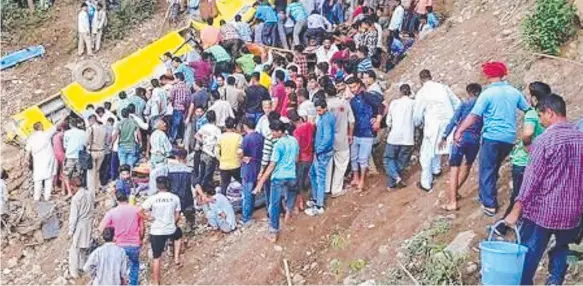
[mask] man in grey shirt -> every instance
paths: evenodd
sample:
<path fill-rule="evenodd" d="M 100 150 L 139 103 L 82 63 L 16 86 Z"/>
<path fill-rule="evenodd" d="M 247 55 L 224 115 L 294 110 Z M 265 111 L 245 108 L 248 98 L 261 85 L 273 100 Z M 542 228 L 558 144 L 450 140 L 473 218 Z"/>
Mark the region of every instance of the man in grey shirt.
<path fill-rule="evenodd" d="M 125 251 L 114 243 L 113 240 L 115 232 L 113 227 L 106 227 L 103 231 L 103 238 L 106 243 L 92 252 L 84 266 L 83 271 L 90 274 L 90 285 L 126 285 L 128 280 L 127 273 L 127 257 Z"/>

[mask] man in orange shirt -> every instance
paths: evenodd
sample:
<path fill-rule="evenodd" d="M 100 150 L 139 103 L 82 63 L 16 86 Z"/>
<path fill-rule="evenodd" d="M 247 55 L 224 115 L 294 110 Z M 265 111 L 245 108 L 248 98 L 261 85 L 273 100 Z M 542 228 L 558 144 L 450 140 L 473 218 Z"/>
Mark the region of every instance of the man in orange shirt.
<path fill-rule="evenodd" d="M 206 21 L 208 25 L 200 31 L 200 38 L 202 42 L 203 49 L 206 50 L 206 49 L 219 43 L 220 37 L 220 29 L 213 26 L 213 20 L 214 19 L 210 18 Z"/>

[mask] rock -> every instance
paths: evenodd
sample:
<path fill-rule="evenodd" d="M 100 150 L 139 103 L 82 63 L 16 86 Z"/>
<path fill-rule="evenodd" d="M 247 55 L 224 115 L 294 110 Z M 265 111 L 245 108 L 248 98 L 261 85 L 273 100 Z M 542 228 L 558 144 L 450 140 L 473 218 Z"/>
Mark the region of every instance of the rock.
<path fill-rule="evenodd" d="M 68 283 L 67 279 L 63 277 L 59 277 L 55 279 L 52 283 L 52 285 L 63 285 Z"/>
<path fill-rule="evenodd" d="M 367 280 L 357 285 L 362 286 L 374 286 L 376 285 L 376 281 L 373 279 L 369 279 L 371 280 Z"/>
<path fill-rule="evenodd" d="M 458 234 L 451 243 L 444 249 L 450 252 L 454 255 L 464 255 L 469 251 L 471 242 L 476 235 L 475 232 L 470 230 L 471 231 L 467 231 L 459 233 Z"/>
<path fill-rule="evenodd" d="M 357 285 L 358 281 L 354 278 L 352 276 L 348 276 L 343 279 L 343 285 Z"/>
<path fill-rule="evenodd" d="M 314 262 L 310 265 L 310 269 L 314 269 L 318 267 L 318 263 L 316 262 Z"/>
<path fill-rule="evenodd" d="M 13 268 L 17 266 L 18 262 L 18 258 L 17 257 L 13 257 L 9 259 L 6 266 L 9 268 Z"/>
<path fill-rule="evenodd" d="M 469 262 L 467 265 L 466 270 L 466 274 L 472 274 L 478 270 L 478 266 L 477 264 L 473 262 Z"/>
<path fill-rule="evenodd" d="M 7 275 L 11 273 L 13 271 L 9 268 L 5 268 L 3 271 L 3 274 Z"/>
<path fill-rule="evenodd" d="M 380 245 L 378 249 L 379 254 L 384 254 L 388 253 L 389 249 L 388 245 Z"/>
<path fill-rule="evenodd" d="M 279 245 L 274 245 L 274 250 L 279 252 L 283 251 L 283 247 Z"/>
<path fill-rule="evenodd" d="M 306 282 L 303 276 L 299 274 L 295 274 L 292 279 L 292 283 L 295 285 L 300 285 L 305 283 Z"/>
<path fill-rule="evenodd" d="M 42 267 L 41 269 L 40 265 L 36 264 L 32 266 L 31 273 L 34 275 L 41 275 L 43 274 Z"/>
<path fill-rule="evenodd" d="M 512 34 L 512 30 L 508 29 L 506 29 L 502 31 L 502 36 L 506 37 Z"/>
<path fill-rule="evenodd" d="M 371 229 L 375 227 L 375 225 L 374 224 L 370 224 L 366 227 L 369 229 Z"/>
<path fill-rule="evenodd" d="M 577 11 L 577 15 L 582 23 L 583 21 L 583 0 L 574 0 L 574 2 L 573 3 Z"/>

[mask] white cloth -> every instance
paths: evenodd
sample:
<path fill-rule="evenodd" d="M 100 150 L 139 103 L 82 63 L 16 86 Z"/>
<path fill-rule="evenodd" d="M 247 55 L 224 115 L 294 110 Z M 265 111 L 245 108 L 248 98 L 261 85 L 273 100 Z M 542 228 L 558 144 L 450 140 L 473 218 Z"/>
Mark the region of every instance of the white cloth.
<path fill-rule="evenodd" d="M 5 214 L 8 209 L 6 202 L 8 201 L 9 194 L 8 193 L 8 189 L 3 179 L 0 179 L 0 214 Z"/>
<path fill-rule="evenodd" d="M 216 113 L 217 125 L 219 127 L 225 127 L 225 121 L 228 117 L 235 118 L 233 110 L 231 105 L 228 101 L 224 100 L 217 100 L 209 107 L 209 111 L 212 110 Z"/>
<path fill-rule="evenodd" d="M 316 29 L 321 28 L 327 31 L 331 31 L 332 26 L 331 24 L 326 18 L 319 14 L 311 14 L 307 19 L 307 28 L 310 29 Z"/>
<path fill-rule="evenodd" d="M 155 235 L 170 235 L 176 232 L 176 216 L 181 210 L 180 200 L 178 196 L 165 190 L 164 192 L 159 192 L 152 196 L 148 197 L 141 207 L 146 210 L 150 211 L 153 219 L 150 229 L 150 234 Z"/>
<path fill-rule="evenodd" d="M 376 92 L 380 94 L 382 96 L 384 96 L 384 92 L 383 92 L 382 88 L 378 82 L 379 81 L 375 81 L 372 85 L 367 88 L 367 91 L 370 92 Z"/>
<path fill-rule="evenodd" d="M 89 248 L 91 243 L 91 232 L 94 209 L 93 196 L 84 188 L 79 188 L 73 197 L 71 201 L 69 220 L 68 234 L 73 236 L 71 243 L 74 248 Z"/>
<path fill-rule="evenodd" d="M 314 103 L 313 102 L 309 100 L 304 100 L 298 107 L 298 115 L 302 117 L 306 117 L 308 121 L 314 121 L 317 115 Z"/>
<path fill-rule="evenodd" d="M 93 33 L 95 34 L 99 32 L 102 32 L 105 27 L 107 24 L 107 16 L 106 12 L 103 8 L 102 10 L 96 11 L 93 17 L 91 26 L 92 32 Z"/>
<path fill-rule="evenodd" d="M 78 14 L 78 32 L 81 33 L 90 33 L 90 26 L 88 13 L 85 11 L 81 10 Z"/>
<path fill-rule="evenodd" d="M 206 154 L 214 158 L 216 157 L 216 150 L 218 142 L 218 139 L 221 135 L 221 130 L 214 124 L 209 123 L 202 126 L 197 132 L 197 136 L 201 137 L 202 145 L 202 151 Z"/>
<path fill-rule="evenodd" d="M 445 148 L 441 152 L 438 148 L 441 136 L 452 117 L 456 108 L 460 105 L 461 101 L 448 86 L 430 80 L 425 83 L 416 95 L 414 111 L 414 122 L 418 125 L 424 124 L 423 133 L 423 139 L 420 151 L 420 164 L 422 168 L 421 181 L 422 187 L 430 189 L 434 173 L 439 173 L 440 169 L 440 159 L 439 154 L 447 154 L 451 146 L 451 139 Z"/>
<path fill-rule="evenodd" d="M 383 40 L 382 42 L 383 31 L 382 27 L 377 21 L 376 23 L 375 21 L 374 26 L 377 31 L 377 48 L 383 48 Z"/>
<path fill-rule="evenodd" d="M 343 189 L 344 176 L 350 162 L 350 149 L 344 150 L 335 150 L 332 158 L 329 162 L 327 167 L 326 176 L 326 193 L 330 193 L 333 195 L 340 193 Z"/>
<path fill-rule="evenodd" d="M 387 139 L 387 144 L 395 145 L 414 146 L 414 133 L 415 127 L 413 118 L 414 112 L 415 102 L 416 101 L 406 96 L 392 101 L 389 106 L 386 120 L 387 126 L 390 130 Z"/>
<path fill-rule="evenodd" d="M 398 30 L 400 31 L 402 26 L 404 15 L 404 10 L 403 6 L 399 5 L 395 9 L 391 18 L 389 26 L 389 30 L 393 30 L 394 31 Z"/>
<path fill-rule="evenodd" d="M 337 46 L 333 43 L 328 51 L 325 50 L 323 45 L 319 47 L 316 51 L 316 53 L 317 63 L 324 62 L 328 62 L 330 65 L 330 61 L 332 57 L 338 50 Z"/>
<path fill-rule="evenodd" d="M 261 116 L 257 123 L 255 130 L 263 136 L 264 138 L 268 136 L 267 135 L 271 133 L 271 129 L 269 127 L 269 122 L 268 115 L 265 114 Z"/>
<path fill-rule="evenodd" d="M 122 279 L 127 280 L 128 279 L 127 256 L 124 250 L 113 242 L 106 242 L 105 244 L 99 247 L 92 252 L 83 267 L 83 271 L 87 273 L 94 271 L 94 278 L 90 285 L 122 285 Z"/>
<path fill-rule="evenodd" d="M 56 127 L 55 126 L 45 131 L 34 131 L 29 137 L 25 148 L 28 153 L 29 151 L 33 158 L 33 181 L 39 181 L 46 180 L 54 177 L 57 172 L 57 163 L 52 146 L 52 137 L 56 131 Z"/>

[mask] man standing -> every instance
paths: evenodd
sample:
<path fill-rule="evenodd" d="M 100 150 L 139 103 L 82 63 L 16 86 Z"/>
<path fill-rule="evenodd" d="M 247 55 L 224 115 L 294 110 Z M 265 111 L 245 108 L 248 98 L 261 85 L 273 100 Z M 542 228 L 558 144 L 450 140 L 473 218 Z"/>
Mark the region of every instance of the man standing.
<path fill-rule="evenodd" d="M 87 189 L 94 197 L 100 186 L 99 172 L 105 156 L 106 144 L 106 130 L 102 125 L 98 123 L 96 115 L 91 115 L 88 120 L 89 125 L 86 131 L 88 152 L 91 154 L 93 167 L 87 171 Z"/>
<path fill-rule="evenodd" d="M 133 119 L 129 118 L 129 111 L 127 108 L 122 110 L 121 114 L 122 120 L 118 123 L 117 129 L 112 138 L 112 142 L 116 142 L 117 139 L 119 139 L 118 145 L 118 149 L 119 165 L 124 165 L 126 164 L 132 167 L 137 163 L 138 159 L 136 151 L 141 141 L 141 132 L 139 131 L 137 123 Z M 137 137 L 138 142 L 135 141 Z"/>
<path fill-rule="evenodd" d="M 327 105 L 325 100 L 318 100 L 315 104 L 317 114 L 320 116 L 316 127 L 316 132 L 314 142 L 314 160 L 310 171 L 310 175 L 312 188 L 312 202 L 307 204 L 309 208 L 305 210 L 305 213 L 310 216 L 322 215 L 324 212 L 324 200 L 326 184 L 326 170 L 334 151 L 334 133 L 336 122 L 334 115 L 327 110 Z"/>
<path fill-rule="evenodd" d="M 219 137 L 217 147 L 217 157 L 219 160 L 219 164 L 221 189 L 221 193 L 225 195 L 228 186 L 233 178 L 239 182 L 241 182 L 241 169 L 240 171 L 241 163 L 240 156 L 242 152 L 241 147 L 242 141 L 243 139 L 241 135 L 235 132 L 236 125 L 236 121 L 234 118 L 228 117 L 225 123 L 226 131 Z"/>
<path fill-rule="evenodd" d="M 79 152 L 85 148 L 87 139 L 86 138 L 86 133 L 82 130 L 78 128 L 83 125 L 83 119 L 79 118 L 70 124 L 71 129 L 68 130 L 64 133 L 63 142 L 65 150 L 65 164 L 63 169 L 65 186 L 69 193 L 68 195 L 72 195 L 71 190 L 69 183 L 71 178 L 79 178 L 82 174 L 83 171 L 79 163 Z"/>
<path fill-rule="evenodd" d="M 182 62 L 182 59 L 178 57 L 174 57 L 172 60 L 172 65 L 174 72 L 176 78 L 176 74 L 180 73 L 183 75 L 183 79 L 181 81 L 185 82 L 186 86 L 190 89 L 192 87 L 195 81 L 195 77 L 193 69 L 189 66 Z"/>
<path fill-rule="evenodd" d="M 429 70 L 422 70 L 419 75 L 422 87 L 416 95 L 416 103 L 414 109 L 414 117 L 415 125 L 419 126 L 423 124 L 423 139 L 420 150 L 421 179 L 417 186 L 420 190 L 431 193 L 434 176 L 441 176 L 441 154 L 450 150 L 449 145 L 443 150 L 439 150 L 439 145 L 441 137 L 454 114 L 455 109 L 462 103 L 449 87 L 443 84 L 433 81 Z"/>
<path fill-rule="evenodd" d="M 387 139 L 387 143 L 384 156 L 384 163 L 386 172 L 388 176 L 387 181 L 387 189 L 400 188 L 407 186 L 402 178 L 403 172 L 409 163 L 414 146 L 414 138 L 415 128 L 413 115 L 414 113 L 415 101 L 410 98 L 411 92 L 409 84 L 402 84 L 400 88 L 401 97 L 392 101 L 389 106 L 386 119 L 387 129 L 390 129 Z"/>
<path fill-rule="evenodd" d="M 273 110 L 278 113 L 282 116 L 287 116 L 287 108 L 289 104 L 289 99 L 286 93 L 284 82 L 285 78 L 284 72 L 278 69 L 275 73 L 275 77 L 276 85 L 271 88 L 273 104 L 274 108 Z"/>
<path fill-rule="evenodd" d="M 147 198 L 145 202 L 141 205 L 139 212 L 141 217 L 146 220 L 151 221 L 150 234 L 150 239 L 153 256 L 153 261 L 151 265 L 152 281 L 153 285 L 161 285 L 161 280 L 160 272 L 161 272 L 160 258 L 168 241 L 170 240 L 174 241 L 174 262 L 176 266 L 181 266 L 180 255 L 182 232 L 177 225 L 180 219 L 181 206 L 179 197 L 169 192 L 170 188 L 170 180 L 165 176 L 161 176 L 156 179 L 156 184 L 159 192 Z"/>
<path fill-rule="evenodd" d="M 221 36 L 221 40 L 220 44 L 229 52 L 232 57 L 236 58 L 243 43 L 239 34 L 235 26 L 231 23 L 227 23 L 223 20 L 220 21 L 221 26 L 220 30 Z"/>
<path fill-rule="evenodd" d="M 242 144 L 243 157 L 242 160 L 241 173 L 243 190 L 242 219 L 244 225 L 247 225 L 253 222 L 252 217 L 254 206 L 254 195 L 252 192 L 255 186 L 261 165 L 262 154 L 263 150 L 263 136 L 255 131 L 255 123 L 249 119 L 244 118 L 242 123 L 245 134 Z"/>
<path fill-rule="evenodd" d="M 254 4 L 255 8 L 256 6 L 255 18 L 259 19 L 263 21 L 263 27 L 261 33 L 262 34 L 261 41 L 263 45 L 272 46 L 277 42 L 277 31 L 278 17 L 275 11 L 268 1 L 264 0 L 258 3 L 260 5 Z"/>
<path fill-rule="evenodd" d="M 171 154 L 172 150 L 172 145 L 166 134 L 167 126 L 167 122 L 161 118 L 156 121 L 155 125 L 156 129 L 150 137 L 150 166 L 152 170 L 161 165 L 166 165 L 168 162 L 168 158 Z"/>
<path fill-rule="evenodd" d="M 41 197 L 41 193 L 44 183 L 44 192 L 43 194 L 45 201 L 49 201 L 53 186 L 53 180 L 57 174 L 58 165 L 52 146 L 52 138 L 60 124 L 66 117 L 65 113 L 63 118 L 47 131 L 43 131 L 43 125 L 39 122 L 35 123 L 33 126 L 34 131 L 27 140 L 26 148 L 26 154 L 25 158 L 33 157 L 33 170 L 34 192 L 33 198 L 35 201 L 39 201 Z"/>
<path fill-rule="evenodd" d="M 237 118 L 240 118 L 241 113 L 243 104 L 245 99 L 245 95 L 244 91 L 236 87 L 236 79 L 233 75 L 226 78 L 227 85 L 225 91 L 227 101 L 230 105 L 234 112 Z"/>
<path fill-rule="evenodd" d="M 113 242 L 114 238 L 115 230 L 113 227 L 107 227 L 101 232 L 105 243 L 93 251 L 89 257 L 83 268 L 84 272 L 91 273 L 91 281 L 90 285 L 125 285 L 127 282 L 127 256 L 123 249 L 121 248 Z"/>
<path fill-rule="evenodd" d="M 326 98 L 328 109 L 335 117 L 334 142 L 334 148 L 333 159 L 329 162 L 326 173 L 326 192 L 330 192 L 334 196 L 338 196 L 345 193 L 343 188 L 344 176 L 350 162 L 350 144 L 352 144 L 355 118 L 349 102 L 342 98 L 338 97 L 335 89 L 327 89 L 327 98 Z"/>
<path fill-rule="evenodd" d="M 185 77 L 181 72 L 175 74 L 177 81 L 170 92 L 170 96 L 172 103 L 173 108 L 172 121 L 170 130 L 169 134 L 171 142 L 175 142 L 179 135 L 183 129 L 184 118 L 189 106 L 190 90 L 185 81 Z"/>
<path fill-rule="evenodd" d="M 545 284 L 550 285 L 560 285 L 564 282 L 564 278 L 567 270 L 567 256 L 569 252 L 569 244 L 575 242 L 580 231 L 581 216 L 583 212 L 583 133 L 574 131 L 574 124 L 567 122 L 566 113 L 566 102 L 560 97 L 554 93 L 543 98 L 537 105 L 541 123 L 547 129 L 533 144 L 529 163 L 526 168 L 524 176 L 524 181 L 512 211 L 504 220 L 509 225 L 514 225 L 521 216 L 520 236 L 522 237 L 522 244 L 528 247 L 521 283 L 523 285 L 532 285 L 537 268 L 550 240 L 551 236 L 555 236 L 555 245 L 549 252 L 549 274 Z"/>
<path fill-rule="evenodd" d="M 245 91 L 245 101 L 244 108 L 245 106 L 246 117 L 251 120 L 256 124 L 260 118 L 263 114 L 262 109 L 262 102 L 266 100 L 270 100 L 271 98 L 267 89 L 259 84 L 260 73 L 253 73 L 251 76 L 250 83 L 249 87 Z"/>
<path fill-rule="evenodd" d="M 93 55 L 91 45 L 92 47 L 90 24 L 88 12 L 88 7 L 86 3 L 82 3 L 81 8 L 78 14 L 78 56 L 82 56 L 84 52 L 86 46 L 88 56 Z"/>
<path fill-rule="evenodd" d="M 333 44 L 331 38 L 325 38 L 322 45 L 316 51 L 316 53 L 317 63 L 325 62 L 329 64 L 332 57 L 338 50 L 337 45 Z M 326 75 L 327 73 L 328 75 L 328 71 L 324 71 Z"/>
<path fill-rule="evenodd" d="M 195 226 L 195 213 L 192 188 L 192 169 L 187 164 L 187 152 L 183 149 L 179 149 L 174 152 L 175 160 L 169 162 L 167 175 L 171 182 L 171 192 L 179 197 L 181 206 L 181 211 L 185 218 L 185 232 L 189 233 L 193 231 Z"/>
<path fill-rule="evenodd" d="M 530 107 L 520 91 L 513 87 L 503 79 L 507 74 L 506 66 L 500 62 L 489 62 L 482 65 L 483 72 L 490 83 L 482 93 L 476 102 L 471 112 L 455 132 L 455 141 L 460 142 L 463 132 L 472 126 L 479 117 L 483 117 L 484 127 L 482 133 L 482 140 L 479 158 L 479 186 L 480 198 L 485 216 L 494 217 L 498 207 L 496 185 L 498 178 L 498 171 L 503 161 L 511 152 L 516 135 L 517 108 L 526 112 Z"/>
<path fill-rule="evenodd" d="M 388 48 L 392 47 L 392 43 L 394 38 L 400 39 L 399 35 L 402 27 L 403 26 L 403 22 L 405 10 L 403 6 L 401 4 L 401 0 L 396 0 L 396 2 L 397 6 L 394 8 L 389 25 L 389 37 L 387 43 Z"/>
<path fill-rule="evenodd" d="M 115 229 L 115 240 L 116 245 L 122 248 L 125 252 L 129 261 L 128 267 L 129 271 L 129 285 L 138 285 L 139 281 L 139 259 L 141 242 L 144 237 L 145 231 L 143 220 L 139 215 L 139 211 L 138 207 L 129 204 L 127 194 L 122 190 L 116 190 L 116 198 L 118 205 L 106 213 L 100 224 L 99 229 L 102 231 L 110 227 Z"/>
<path fill-rule="evenodd" d="M 71 203 L 69 217 L 68 236 L 71 241 L 71 246 L 69 250 L 69 273 L 74 280 L 80 277 L 78 271 L 84 264 L 87 250 L 91 245 L 91 234 L 94 205 L 92 195 L 84 188 L 79 188 L 80 182 L 78 177 L 70 179 L 69 183 L 71 192 L 73 196 Z"/>
<path fill-rule="evenodd" d="M 97 6 L 97 10 L 92 20 L 92 24 L 91 26 L 93 37 L 95 49 L 95 52 L 99 51 L 101 46 L 101 40 L 105 26 L 107 25 L 107 16 L 106 12 L 103 8 L 103 4 L 98 2 Z"/>
<path fill-rule="evenodd" d="M 252 42 L 251 35 L 252 34 L 251 29 L 248 23 L 241 21 L 242 19 L 241 15 L 237 14 L 234 18 L 235 22 L 233 24 L 237 30 L 238 33 L 241 38 L 244 42 Z"/>
<path fill-rule="evenodd" d="M 300 37 L 301 33 L 306 27 L 306 22 L 308 17 L 308 13 L 305 9 L 303 5 L 297 0 L 291 0 L 291 3 L 286 7 L 286 11 L 287 17 L 293 19 L 295 23 L 293 31 L 293 45 L 294 47 L 301 44 Z"/>
<path fill-rule="evenodd" d="M 214 111 L 207 111 L 206 116 L 208 123 L 202 126 L 195 135 L 195 139 L 202 143 L 202 151 L 200 159 L 197 182 L 199 184 L 204 188 L 212 187 L 212 177 L 217 165 L 217 161 L 216 157 L 217 153 L 217 146 L 219 138 L 221 135 L 221 130 L 216 125 L 216 115 Z"/>
<path fill-rule="evenodd" d="M 269 230 L 268 239 L 275 244 L 278 238 L 280 214 L 280 205 L 283 193 L 286 198 L 286 212 L 291 213 L 295 202 L 295 197 L 297 193 L 296 184 L 296 162 L 299 152 L 299 146 L 297 140 L 292 136 L 286 134 L 286 125 L 277 119 L 270 124 L 273 137 L 278 139 L 273 148 L 269 164 L 267 168 L 259 179 L 253 193 L 256 195 L 261 191 L 266 181 L 271 177 L 271 184 L 269 197 Z"/>

